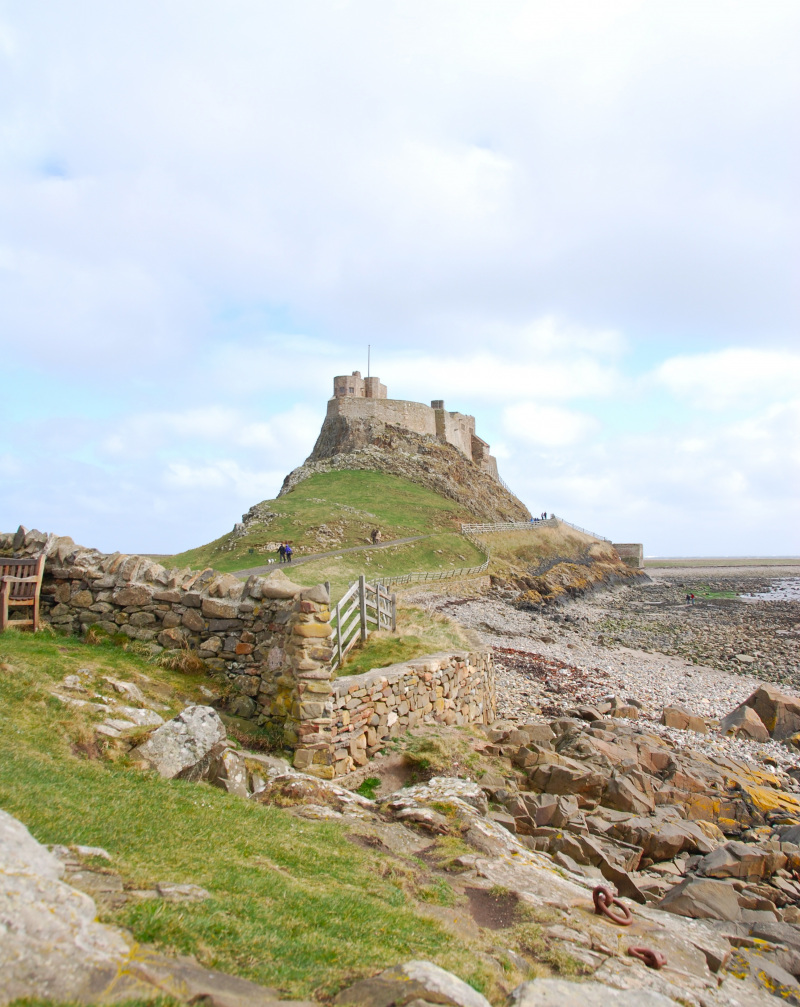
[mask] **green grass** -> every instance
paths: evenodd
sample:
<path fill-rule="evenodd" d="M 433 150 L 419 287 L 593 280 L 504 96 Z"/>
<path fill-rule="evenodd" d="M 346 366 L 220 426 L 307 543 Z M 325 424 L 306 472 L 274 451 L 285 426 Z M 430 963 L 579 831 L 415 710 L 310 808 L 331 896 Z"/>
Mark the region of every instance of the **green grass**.
<path fill-rule="evenodd" d="M 340 676 L 353 675 L 405 661 L 428 654 L 450 649 L 471 650 L 474 646 L 469 635 L 456 623 L 439 614 L 426 612 L 416 607 L 397 605 L 397 632 L 393 634 L 385 631 L 371 633 L 365 642 L 357 644 L 347 656 L 345 663 L 336 673 Z"/>
<path fill-rule="evenodd" d="M 455 502 L 407 480 L 379 472 L 341 470 L 315 475 L 299 484 L 286 496 L 264 502 L 263 507 L 276 516 L 253 524 L 239 539 L 228 533 L 211 543 L 173 556 L 160 558 L 161 563 L 198 568 L 209 566 L 224 572 L 262 565 L 276 554 L 266 549 L 269 543 L 291 540 L 298 554 L 369 544 L 371 529 L 380 528 L 384 540 L 457 531 L 460 522 L 472 519 L 466 510 Z M 324 523 L 338 540 L 330 543 L 320 541 L 317 532 Z"/>
<path fill-rule="evenodd" d="M 380 788 L 382 782 L 379 777 L 366 777 L 355 791 L 359 794 L 371 800 L 374 800 L 377 792 Z"/>
<path fill-rule="evenodd" d="M 153 899 L 104 913 L 102 920 L 129 928 L 135 938 L 169 952 L 193 954 L 203 963 L 278 989 L 290 997 L 328 996 L 349 983 L 397 962 L 423 958 L 435 961 L 480 988 L 485 972 L 464 943 L 418 912 L 403 886 L 384 870 L 379 855 L 348 842 L 342 824 L 301 820 L 281 809 L 239 799 L 206 785 L 164 780 L 128 767 L 124 756 L 116 762 L 72 754 L 76 737 L 85 743 L 92 716 L 63 705 L 48 693 L 54 682 L 85 667 L 96 677 L 104 673 L 135 681 L 175 709 L 194 697 L 200 683 L 111 647 L 91 647 L 69 638 L 8 632 L 0 637 L 0 806 L 26 824 L 39 842 L 96 845 L 106 848 L 127 885 L 150 888 L 156 881 L 195 882 L 214 895 L 200 904 L 175 904 Z"/>
<path fill-rule="evenodd" d="M 440 533 L 415 542 L 379 549 L 371 548 L 337 557 L 327 557 L 309 561 L 297 566 L 284 567 L 284 571 L 294 582 L 308 586 L 330 581 L 333 603 L 345 593 L 349 585 L 363 572 L 370 582 L 411 572 L 449 570 L 479 566 L 487 557 L 460 534 Z"/>

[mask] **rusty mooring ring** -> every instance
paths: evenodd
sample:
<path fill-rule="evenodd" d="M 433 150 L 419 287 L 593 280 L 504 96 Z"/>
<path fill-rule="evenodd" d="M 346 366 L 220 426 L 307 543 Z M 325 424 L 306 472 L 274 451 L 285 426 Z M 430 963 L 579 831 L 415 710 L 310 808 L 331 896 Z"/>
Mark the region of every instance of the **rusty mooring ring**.
<path fill-rule="evenodd" d="M 607 916 L 613 922 L 621 926 L 631 925 L 633 918 L 630 909 L 618 899 L 614 895 L 610 889 L 598 884 L 593 891 L 593 898 L 596 914 Z M 623 915 L 621 916 L 612 911 L 611 907 L 617 905 L 622 911 Z"/>
<path fill-rule="evenodd" d="M 658 970 L 665 966 L 667 961 L 666 957 L 663 953 L 641 946 L 630 946 L 627 951 L 628 955 L 642 961 L 647 967 Z"/>

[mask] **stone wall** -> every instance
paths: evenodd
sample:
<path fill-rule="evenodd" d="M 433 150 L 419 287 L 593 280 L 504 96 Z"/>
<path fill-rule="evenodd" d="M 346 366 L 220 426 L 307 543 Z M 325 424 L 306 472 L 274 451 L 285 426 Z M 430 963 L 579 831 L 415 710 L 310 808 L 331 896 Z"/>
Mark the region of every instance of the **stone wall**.
<path fill-rule="evenodd" d="M 42 619 L 67 634 L 85 635 L 93 626 L 113 637 L 122 636 L 139 642 L 154 656 L 164 651 L 188 651 L 201 658 L 209 672 L 227 677 L 234 693 L 227 710 L 237 716 L 282 728 L 285 742 L 295 750 L 295 764 L 329 779 L 364 763 L 392 736 L 421 723 L 461 724 L 493 721 L 495 705 L 491 654 L 441 654 L 347 678 L 333 679 L 329 593 L 322 584 L 308 589 L 291 583 L 279 569 L 266 578 L 253 576 L 245 581 L 213 570 L 167 569 L 147 557 L 104 553 L 76 545 L 72 539 L 20 528 L 16 534 L 0 535 L 0 554 L 47 555 L 40 606 Z"/>
<path fill-rule="evenodd" d="M 491 650 L 476 653 L 444 652 L 353 676 L 341 677 L 331 683 L 329 737 L 324 745 L 308 744 L 305 750 L 296 752 L 296 764 L 301 766 L 328 765 L 331 776 L 339 776 L 367 763 L 369 758 L 382 748 L 388 739 L 423 724 L 465 725 L 471 723 L 491 724 L 496 718 L 495 683 Z"/>

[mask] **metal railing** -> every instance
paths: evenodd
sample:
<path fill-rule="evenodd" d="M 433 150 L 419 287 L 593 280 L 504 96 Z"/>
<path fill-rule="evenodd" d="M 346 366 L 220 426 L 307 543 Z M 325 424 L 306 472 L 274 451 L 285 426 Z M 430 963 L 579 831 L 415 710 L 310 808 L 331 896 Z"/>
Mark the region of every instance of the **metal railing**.
<path fill-rule="evenodd" d="M 559 522 L 567 525 L 575 530 L 593 537 L 599 540 L 607 542 L 611 542 L 612 540 L 606 537 L 572 523 L 562 518 L 558 518 L 553 514 L 553 518 Z"/>
<path fill-rule="evenodd" d="M 491 532 L 496 532 L 516 530 L 529 530 L 544 526 L 556 527 L 556 519 L 542 519 L 538 518 L 527 521 L 492 522 L 486 523 L 462 523 L 461 528 L 462 535 L 468 536 L 472 534 L 483 534 Z M 485 544 L 481 547 L 485 549 Z"/>
<path fill-rule="evenodd" d="M 375 630 L 386 629 L 394 632 L 396 628 L 396 595 L 388 593 L 384 584 L 378 583 L 374 585 L 367 583 L 364 575 L 360 575 L 357 581 L 351 584 L 347 592 L 333 608 L 331 621 L 334 631 L 332 668 L 335 669 L 342 664 L 346 655 L 358 642 L 367 640 L 370 630 L 370 624 Z"/>
<path fill-rule="evenodd" d="M 610 539 L 568 521 L 553 514 L 551 518 L 543 519 L 535 518 L 529 521 L 474 523 L 462 523 L 461 528 L 462 534 L 484 534 L 488 533 L 515 530 L 534 530 L 540 527 L 555 527 L 560 523 L 602 541 L 611 542 Z"/>

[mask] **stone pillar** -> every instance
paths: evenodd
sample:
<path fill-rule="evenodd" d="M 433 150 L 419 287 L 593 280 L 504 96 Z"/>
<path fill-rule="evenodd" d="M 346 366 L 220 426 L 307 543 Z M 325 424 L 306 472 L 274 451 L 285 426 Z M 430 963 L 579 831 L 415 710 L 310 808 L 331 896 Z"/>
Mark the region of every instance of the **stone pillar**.
<path fill-rule="evenodd" d="M 322 584 L 301 593 L 294 604 L 287 629 L 286 651 L 293 670 L 294 682 L 291 712 L 284 729 L 286 740 L 295 750 L 294 765 L 305 772 L 329 779 L 333 778 L 331 742 L 331 723 L 333 712 L 333 700 L 331 660 L 332 655 L 329 594 Z"/>

